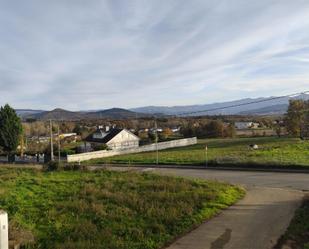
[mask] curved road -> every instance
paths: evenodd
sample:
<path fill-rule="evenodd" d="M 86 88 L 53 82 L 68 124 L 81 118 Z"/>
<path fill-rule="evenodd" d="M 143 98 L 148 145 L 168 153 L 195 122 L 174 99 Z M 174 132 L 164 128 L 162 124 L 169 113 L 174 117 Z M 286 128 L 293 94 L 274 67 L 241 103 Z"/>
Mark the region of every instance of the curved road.
<path fill-rule="evenodd" d="M 174 242 L 168 249 L 255 249 L 270 249 L 275 245 L 279 237 L 283 234 L 294 214 L 295 210 L 301 202 L 305 191 L 309 191 L 309 174 L 303 174 L 255 172 L 203 170 L 156 169 L 156 173 L 205 179 L 217 180 L 242 185 L 247 189 L 247 193 L 244 199 L 240 201 L 235 205 L 224 211 L 218 216 L 203 224 L 199 227 L 185 236 Z"/>
<path fill-rule="evenodd" d="M 291 173 L 253 172 L 238 171 L 175 169 L 159 169 L 149 168 L 137 170 L 150 171 L 160 174 L 222 181 L 244 186 L 248 190 L 245 198 L 223 212 L 209 221 L 204 223 L 196 229 L 171 244 L 167 249 L 271 249 L 276 243 L 279 237 L 283 234 L 291 220 L 297 207 L 299 206 L 306 191 L 309 191 L 309 174 Z"/>

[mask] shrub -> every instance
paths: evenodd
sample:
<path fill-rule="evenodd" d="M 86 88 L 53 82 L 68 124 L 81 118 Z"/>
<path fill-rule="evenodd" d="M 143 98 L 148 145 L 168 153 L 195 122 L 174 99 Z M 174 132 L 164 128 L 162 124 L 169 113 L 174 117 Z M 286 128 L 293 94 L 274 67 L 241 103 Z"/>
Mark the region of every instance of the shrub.
<path fill-rule="evenodd" d="M 74 171 L 81 170 L 85 170 L 88 168 L 84 165 L 76 164 L 66 164 L 63 166 L 63 170 L 68 171 Z"/>
<path fill-rule="evenodd" d="M 48 163 L 44 165 L 44 170 L 47 171 L 55 171 L 60 169 L 60 165 L 62 164 L 57 161 L 52 161 L 48 162 Z"/>
<path fill-rule="evenodd" d="M 107 150 L 108 150 L 108 146 L 105 144 L 100 144 L 96 145 L 93 147 L 94 151 Z"/>
<path fill-rule="evenodd" d="M 76 150 L 71 148 L 63 148 L 60 152 L 62 157 L 63 156 L 64 156 L 76 154 Z"/>

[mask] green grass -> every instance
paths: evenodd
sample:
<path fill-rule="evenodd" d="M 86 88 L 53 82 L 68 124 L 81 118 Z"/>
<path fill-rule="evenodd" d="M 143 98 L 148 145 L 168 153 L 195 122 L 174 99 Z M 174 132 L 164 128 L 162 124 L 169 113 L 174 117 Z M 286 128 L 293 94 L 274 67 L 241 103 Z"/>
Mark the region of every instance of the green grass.
<path fill-rule="evenodd" d="M 225 165 L 229 164 L 242 165 L 290 165 L 309 166 L 309 141 L 304 141 L 299 139 L 289 138 L 265 137 L 259 138 L 246 138 L 224 139 L 211 139 L 199 140 L 196 145 L 159 151 L 159 164 L 166 164 L 191 165 L 205 165 L 205 146 L 207 143 L 208 149 L 208 156 L 209 164 L 218 165 Z M 91 160 L 83 163 L 90 165 L 90 164 L 95 164 L 121 163 L 130 164 L 152 164 L 156 162 L 156 152 L 146 152 L 137 154 L 123 155 L 106 158 Z M 248 149 L 250 144 L 258 144 L 260 148 L 257 150 Z"/>
<path fill-rule="evenodd" d="M 275 247 L 275 249 L 281 249 L 284 244 L 288 244 L 292 249 L 308 249 L 309 247 L 309 197 L 307 197 L 304 201 L 301 207 L 296 211 L 295 215 L 288 228 L 286 232 L 281 238 L 278 243 Z"/>
<path fill-rule="evenodd" d="M 120 249 L 155 249 L 161 247 L 178 236 L 232 204 L 244 195 L 244 191 L 240 188 L 226 184 L 154 175 L 155 174 L 102 171 L 95 172 L 71 171 L 47 172 L 19 169 L 8 169 L 0 168 L 0 208 L 8 212 L 10 220 L 10 228 L 14 230 L 17 238 L 25 237 L 24 242 L 33 234 L 35 242 L 26 246 L 26 248 L 59 249 L 85 249 L 89 248 Z"/>

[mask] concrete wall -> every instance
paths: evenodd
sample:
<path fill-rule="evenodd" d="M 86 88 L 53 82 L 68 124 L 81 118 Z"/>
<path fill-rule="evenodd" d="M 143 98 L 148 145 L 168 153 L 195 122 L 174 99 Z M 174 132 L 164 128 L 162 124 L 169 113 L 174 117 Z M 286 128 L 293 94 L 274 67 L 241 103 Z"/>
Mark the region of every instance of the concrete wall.
<path fill-rule="evenodd" d="M 197 143 L 197 139 L 198 138 L 195 137 L 191 138 L 174 140 L 166 142 L 161 142 L 156 145 L 157 144 L 152 144 L 138 147 L 138 148 L 125 149 L 121 150 L 111 150 L 109 151 L 105 150 L 92 152 L 84 153 L 73 155 L 68 155 L 67 157 L 67 161 L 70 162 L 79 162 L 88 160 L 92 159 L 108 157 L 118 155 L 136 153 L 151 151 L 155 151 L 156 150 L 156 146 L 158 146 L 158 150 L 162 150 L 170 148 L 181 147 L 186 146 L 193 145 Z"/>
<path fill-rule="evenodd" d="M 236 130 L 236 135 L 239 136 L 249 137 L 260 136 L 274 136 L 276 135 L 276 131 L 272 129 L 245 129 L 241 130 Z M 284 132 L 281 133 L 284 134 Z"/>

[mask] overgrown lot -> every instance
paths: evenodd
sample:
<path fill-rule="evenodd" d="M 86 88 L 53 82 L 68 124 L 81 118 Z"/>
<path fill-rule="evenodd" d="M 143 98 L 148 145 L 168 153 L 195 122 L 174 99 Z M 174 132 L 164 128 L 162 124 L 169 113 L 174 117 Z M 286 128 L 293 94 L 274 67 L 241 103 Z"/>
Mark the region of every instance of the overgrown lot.
<path fill-rule="evenodd" d="M 246 138 L 224 139 L 211 139 L 199 140 L 198 144 L 191 146 L 160 151 L 159 152 L 159 164 L 184 164 L 205 165 L 206 158 L 205 151 L 206 144 L 208 148 L 208 165 L 225 165 L 230 164 L 242 166 L 259 165 L 266 166 L 270 165 L 285 166 L 293 165 L 304 166 L 309 166 L 309 141 L 292 138 L 264 137 L 258 138 Z M 142 164 L 152 164 L 156 162 L 156 152 L 146 152 L 148 153 L 143 153 L 117 156 L 106 158 L 91 160 L 84 163 L 87 164 L 124 163 L 129 164 L 137 163 Z M 256 144 L 260 147 L 256 150 L 250 149 L 249 145 Z"/>
<path fill-rule="evenodd" d="M 241 188 L 216 182 L 197 181 L 147 174 L 105 171 L 93 172 L 72 171 L 50 172 L 16 169 L 0 169 L 0 208 L 8 212 L 10 220 L 10 226 L 15 232 L 16 237 L 26 240 L 34 235 L 34 243 L 28 244 L 26 248 L 79 249 L 94 248 L 115 249 L 141 249 L 160 248 L 177 236 L 187 231 L 204 220 L 211 217 L 243 196 L 244 192 Z"/>

